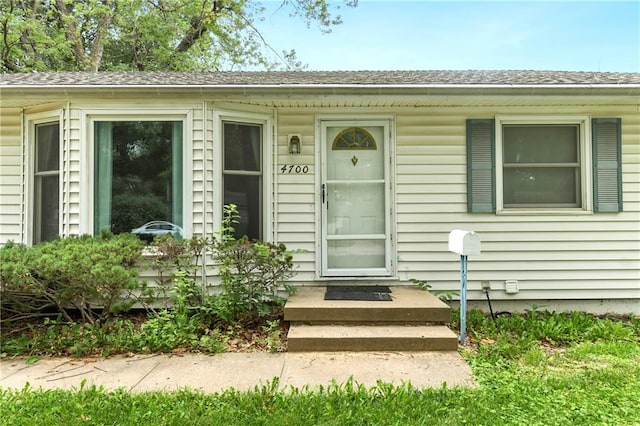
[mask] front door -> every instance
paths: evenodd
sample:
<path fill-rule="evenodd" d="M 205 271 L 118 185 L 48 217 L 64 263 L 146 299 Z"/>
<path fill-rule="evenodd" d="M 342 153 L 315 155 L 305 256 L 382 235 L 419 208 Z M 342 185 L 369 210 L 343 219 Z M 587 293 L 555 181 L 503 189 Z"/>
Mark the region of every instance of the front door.
<path fill-rule="evenodd" d="M 321 121 L 322 158 L 321 199 L 321 223 L 322 245 L 321 249 L 322 277 L 370 277 L 391 275 L 389 152 L 390 125 L 388 120 L 366 121 Z"/>

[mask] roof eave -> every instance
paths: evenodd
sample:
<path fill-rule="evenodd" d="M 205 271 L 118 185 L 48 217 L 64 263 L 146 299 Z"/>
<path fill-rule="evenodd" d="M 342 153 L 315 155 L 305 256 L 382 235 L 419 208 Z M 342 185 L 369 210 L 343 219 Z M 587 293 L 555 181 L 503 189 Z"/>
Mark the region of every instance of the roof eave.
<path fill-rule="evenodd" d="M 13 89 L 64 89 L 68 90 L 85 89 L 185 89 L 215 90 L 272 89 L 327 89 L 331 90 L 340 89 L 373 89 L 377 90 L 394 89 L 630 89 L 640 88 L 640 84 L 597 84 L 591 83 L 587 84 L 579 83 L 555 84 L 444 84 L 429 84 L 424 84 L 222 84 L 216 85 L 186 84 L 81 84 L 43 85 L 20 84 L 16 85 L 0 85 L 0 90 Z"/>

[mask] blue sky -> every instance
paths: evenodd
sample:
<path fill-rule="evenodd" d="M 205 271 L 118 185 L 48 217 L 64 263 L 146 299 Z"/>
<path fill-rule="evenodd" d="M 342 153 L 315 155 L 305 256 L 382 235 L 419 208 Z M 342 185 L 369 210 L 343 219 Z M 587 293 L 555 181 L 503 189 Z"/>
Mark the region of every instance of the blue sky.
<path fill-rule="evenodd" d="M 276 51 L 295 49 L 298 57 L 311 70 L 348 70 L 511 69 L 640 72 L 640 0 L 616 1 L 421 1 L 360 0 L 357 8 L 340 7 L 343 24 L 335 27 L 330 34 L 322 34 L 317 27 L 308 28 L 301 20 L 290 18 L 287 10 L 278 10 L 281 0 L 263 0 L 262 4 L 267 8 L 266 19 L 257 25 L 265 38 Z"/>

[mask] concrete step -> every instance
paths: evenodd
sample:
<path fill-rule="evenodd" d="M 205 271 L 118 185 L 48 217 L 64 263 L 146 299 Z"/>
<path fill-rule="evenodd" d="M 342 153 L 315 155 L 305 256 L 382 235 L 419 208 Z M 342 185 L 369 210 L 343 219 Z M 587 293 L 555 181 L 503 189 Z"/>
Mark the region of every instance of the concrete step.
<path fill-rule="evenodd" d="M 458 336 L 445 326 L 379 325 L 316 325 L 292 324 L 288 334 L 288 352 L 342 351 L 457 351 Z"/>
<path fill-rule="evenodd" d="M 436 323 L 442 324 L 450 322 L 450 307 L 433 295 L 416 287 L 401 287 L 391 287 L 392 301 L 368 301 L 324 300 L 325 287 L 304 287 L 298 288 L 297 293 L 289 297 L 284 309 L 284 319 L 291 322 L 298 322 L 319 324 L 354 323 L 411 323 L 415 324 Z"/>

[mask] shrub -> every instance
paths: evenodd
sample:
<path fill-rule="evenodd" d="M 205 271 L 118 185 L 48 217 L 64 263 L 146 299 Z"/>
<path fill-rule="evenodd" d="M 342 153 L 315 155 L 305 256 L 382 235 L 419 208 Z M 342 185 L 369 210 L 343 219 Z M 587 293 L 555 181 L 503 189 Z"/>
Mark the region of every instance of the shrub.
<path fill-rule="evenodd" d="M 153 241 L 153 246 L 148 249 L 153 250 L 153 254 L 144 259 L 143 266 L 149 268 L 155 272 L 155 285 L 147 288 L 145 299 L 140 301 L 146 309 L 156 313 L 154 307 L 162 306 L 168 308 L 174 305 L 176 278 L 179 274 L 193 279 L 194 283 L 197 276 L 201 260 L 209 243 L 208 239 L 197 237 L 193 237 L 187 240 L 177 239 L 170 235 L 156 237 Z M 203 299 L 202 290 L 199 295 L 193 295 L 194 303 L 202 303 Z"/>
<path fill-rule="evenodd" d="M 134 292 L 142 286 L 137 279 L 138 273 L 136 266 L 141 257 L 143 243 L 134 236 L 127 234 L 117 235 L 104 234 L 96 237 L 86 236 L 63 238 L 29 247 L 9 243 L 0 250 L 1 265 L 0 270 L 0 291 L 3 322 L 31 318 L 55 311 L 63 315 L 66 320 L 73 321 L 71 310 L 76 310 L 85 322 L 93 323 L 130 308 L 135 301 Z"/>
<path fill-rule="evenodd" d="M 225 205 L 222 231 L 218 239 L 212 243 L 214 257 L 218 263 L 221 281 L 222 292 L 216 300 L 216 311 L 222 319 L 230 322 L 243 319 L 250 322 L 272 313 L 272 305 L 283 305 L 286 299 L 278 295 L 278 290 L 281 284 L 287 293 L 291 293 L 293 288 L 283 283 L 293 275 L 293 265 L 292 256 L 286 249 L 285 244 L 275 244 L 259 241 L 251 241 L 246 237 L 235 239 L 233 225 L 237 222 L 238 216 L 235 204 Z"/>
<path fill-rule="evenodd" d="M 274 318 L 275 305 L 282 305 L 287 299 L 278 294 L 281 285 L 289 294 L 294 290 L 283 282 L 293 275 L 292 257 L 285 246 L 233 237 L 233 225 L 238 216 L 234 205 L 225 207 L 224 227 L 217 239 L 195 238 L 180 241 L 170 236 L 157 238 L 152 247 L 146 247 L 136 236 L 129 234 L 71 237 L 44 243 L 31 247 L 9 243 L 0 249 L 0 296 L 3 324 L 9 323 L 1 345 L 16 353 L 45 353 L 49 350 L 59 353 L 82 354 L 95 352 L 102 341 L 106 351 L 138 350 L 165 351 L 181 347 L 218 353 L 243 325 L 268 325 L 255 328 L 261 331 L 258 344 L 278 351 L 280 332 L 276 322 L 264 321 Z M 204 254 L 211 254 L 218 265 L 221 279 L 220 293 L 210 297 L 197 279 Z M 112 318 L 113 314 L 129 310 L 135 302 L 147 309 L 147 316 L 139 331 L 131 321 Z M 147 287 L 145 281 L 137 279 L 139 267 L 149 267 L 157 273 L 156 285 Z M 152 256 L 142 256 L 143 250 L 154 251 Z M 25 327 L 21 330 L 16 325 L 20 320 Z M 166 303 L 163 309 L 158 303 L 159 299 Z M 40 317 L 45 317 L 44 322 L 33 322 Z M 28 334 L 17 335 L 28 327 Z"/>

